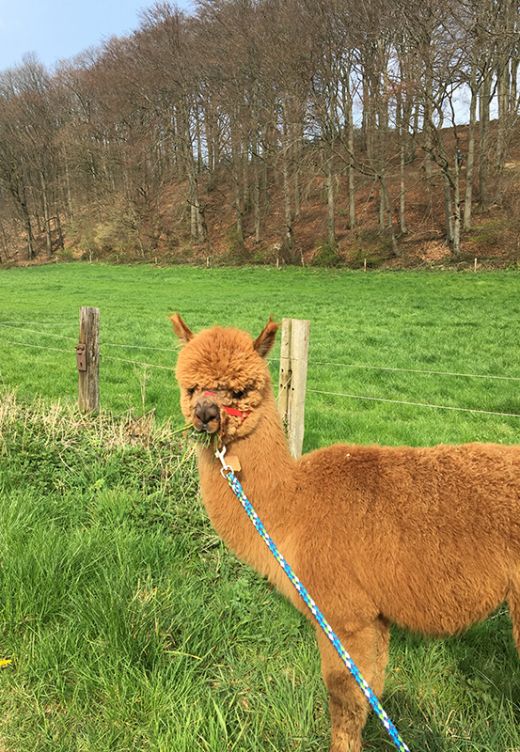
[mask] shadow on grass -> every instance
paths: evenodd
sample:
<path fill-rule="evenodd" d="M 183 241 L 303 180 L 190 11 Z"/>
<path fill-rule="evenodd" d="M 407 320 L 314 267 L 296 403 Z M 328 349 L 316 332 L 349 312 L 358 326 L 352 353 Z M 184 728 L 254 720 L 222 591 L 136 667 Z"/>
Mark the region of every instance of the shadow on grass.
<path fill-rule="evenodd" d="M 437 641 L 394 629 L 392 639 L 394 653 L 407 654 L 415 665 L 412 670 L 423 670 L 424 676 L 417 679 L 415 684 L 425 690 L 424 701 L 409 691 L 398 689 L 383 698 L 383 704 L 409 748 L 423 752 L 450 752 L 479 749 L 497 752 L 503 749 L 520 750 L 520 668 L 519 659 L 511 632 L 511 622 L 506 608 L 502 607 L 495 615 L 458 636 Z M 369 717 L 364 736 L 366 752 L 395 749 L 387 733 L 373 713 Z M 436 675 L 436 668 L 427 654 L 436 647 L 441 650 L 444 668 Z M 483 746 L 480 742 L 483 733 L 496 740 L 492 746 Z M 434 711 L 437 721 L 432 715 L 432 697 L 436 694 L 439 704 Z M 442 685 L 445 685 L 446 695 L 442 696 Z M 433 665 L 433 678 L 428 674 Z M 448 665 L 450 672 L 442 676 Z M 514 738 L 517 729 L 518 739 Z"/>
<path fill-rule="evenodd" d="M 512 704 L 518 725 L 520 729 L 520 670 L 519 657 L 512 635 L 512 627 L 507 608 L 504 606 L 494 615 L 487 620 L 472 627 L 468 632 L 448 640 L 448 647 L 457 667 L 458 673 L 465 683 L 468 691 L 476 702 L 492 699 L 500 703 L 506 702 Z"/>
<path fill-rule="evenodd" d="M 450 752 L 454 749 L 452 742 L 448 742 L 436 723 L 432 719 L 427 717 L 418 700 L 406 691 L 398 690 L 386 699 L 383 695 L 384 708 L 396 725 L 403 740 L 412 751 L 429 752 Z M 364 734 L 364 751 L 369 752 L 379 752 L 396 749 L 388 734 L 377 717 L 372 713 L 369 718 Z"/>

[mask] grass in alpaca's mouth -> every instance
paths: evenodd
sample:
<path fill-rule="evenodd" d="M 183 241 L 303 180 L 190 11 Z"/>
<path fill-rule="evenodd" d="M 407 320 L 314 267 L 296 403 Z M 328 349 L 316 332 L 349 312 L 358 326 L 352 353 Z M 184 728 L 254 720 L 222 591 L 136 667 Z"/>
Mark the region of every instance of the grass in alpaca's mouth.
<path fill-rule="evenodd" d="M 218 433 L 209 433 L 202 431 L 197 431 L 191 422 L 189 422 L 175 430 L 173 433 L 177 434 L 181 433 L 185 434 L 186 438 L 208 448 L 211 446 L 212 442 L 218 440 Z"/>
<path fill-rule="evenodd" d="M 213 442 L 217 440 L 218 434 L 216 433 L 209 433 L 201 431 L 197 431 L 193 426 L 190 426 L 191 431 L 190 429 L 186 436 L 191 440 L 196 442 L 201 445 L 207 448 L 211 446 Z"/>

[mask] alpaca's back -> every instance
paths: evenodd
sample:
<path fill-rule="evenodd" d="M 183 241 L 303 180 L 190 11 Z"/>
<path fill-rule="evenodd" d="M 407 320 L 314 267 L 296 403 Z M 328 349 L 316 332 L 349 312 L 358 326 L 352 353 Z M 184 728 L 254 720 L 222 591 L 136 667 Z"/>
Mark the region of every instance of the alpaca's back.
<path fill-rule="evenodd" d="M 306 527 L 299 539 L 304 540 L 318 530 L 338 572 L 361 585 L 380 612 L 392 620 L 414 629 L 437 633 L 453 633 L 485 615 L 507 597 L 511 583 L 520 571 L 520 446 L 470 444 L 416 449 L 338 445 L 309 454 L 299 464 L 306 481 L 305 510 Z"/>

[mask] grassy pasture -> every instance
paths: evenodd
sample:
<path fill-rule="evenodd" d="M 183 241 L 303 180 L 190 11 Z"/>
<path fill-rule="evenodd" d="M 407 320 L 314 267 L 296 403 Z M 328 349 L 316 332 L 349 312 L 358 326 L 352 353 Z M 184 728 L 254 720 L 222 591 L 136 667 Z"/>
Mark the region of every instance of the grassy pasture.
<path fill-rule="evenodd" d="M 179 418 L 175 385 L 169 368 L 175 363 L 176 347 L 167 314 L 179 309 L 194 330 L 216 323 L 241 326 L 257 334 L 269 315 L 311 319 L 309 388 L 337 392 L 520 414 L 519 382 L 421 374 L 346 367 L 337 364 L 392 367 L 520 377 L 520 277 L 518 273 L 350 273 L 345 271 L 259 268 L 217 269 L 133 267 L 72 264 L 0 271 L 0 382 L 24 396 L 35 394 L 55 400 L 74 400 L 77 391 L 74 349 L 78 331 L 78 313 L 80 305 L 95 305 L 101 309 L 102 371 L 102 406 L 117 413 L 155 409 L 159 418 Z M 520 420 L 310 394 L 306 414 L 306 449 L 347 438 L 361 442 L 428 444 L 471 440 L 520 441 Z M 121 358 L 163 366 L 163 370 L 133 365 L 111 358 Z M 272 363 L 275 379 L 278 364 Z"/>
<path fill-rule="evenodd" d="M 520 377 L 520 276 L 514 273 L 464 274 L 391 274 L 269 269 L 212 270 L 72 265 L 0 272 L 0 325 L 0 375 L 0 657 L 14 657 L 14 667 L 0 672 L 0 752 L 73 752 L 320 751 L 328 748 L 328 718 L 311 627 L 258 577 L 231 557 L 216 537 L 201 510 L 192 458 L 167 424 L 157 427 L 123 418 L 80 419 L 71 406 L 76 390 L 74 351 L 79 305 L 88 304 L 101 307 L 103 354 L 170 366 L 176 357 L 167 313 L 178 308 L 195 329 L 218 321 L 258 331 L 269 313 L 312 319 L 309 388 L 520 414 L 519 382 L 340 367 L 335 362 Z M 520 672 L 505 608 L 456 639 L 429 641 L 395 630 L 384 703 L 412 750 L 432 752 L 478 751 L 517 752 L 520 748 Z M 520 441 L 520 419 L 440 410 L 311 394 L 306 405 L 307 449 L 344 438 L 361 442 L 429 444 L 445 441 Z M 116 413 L 154 409 L 160 419 L 178 423 L 177 398 L 171 373 L 107 359 L 102 364 L 102 402 Z M 367 751 L 393 748 L 373 716 L 365 732 Z M 65 352 L 12 345 L 12 341 L 69 349 Z M 122 343 L 142 346 L 141 350 L 114 347 Z"/>

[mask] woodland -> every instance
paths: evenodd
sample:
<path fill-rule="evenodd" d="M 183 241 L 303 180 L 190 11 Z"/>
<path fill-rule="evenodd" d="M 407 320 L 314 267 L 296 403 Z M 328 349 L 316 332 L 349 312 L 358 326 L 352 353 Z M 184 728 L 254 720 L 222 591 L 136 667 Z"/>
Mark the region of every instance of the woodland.
<path fill-rule="evenodd" d="M 160 2 L 142 12 L 138 29 L 127 36 L 112 38 L 48 70 L 30 53 L 19 65 L 0 73 L 0 263 L 36 263 L 77 258 L 125 261 L 347 265 L 413 265 L 438 261 L 455 264 L 476 257 L 497 265 L 518 264 L 520 257 L 520 101 L 519 90 L 520 26 L 517 0 L 365 0 L 199 0 L 192 15 Z"/>

